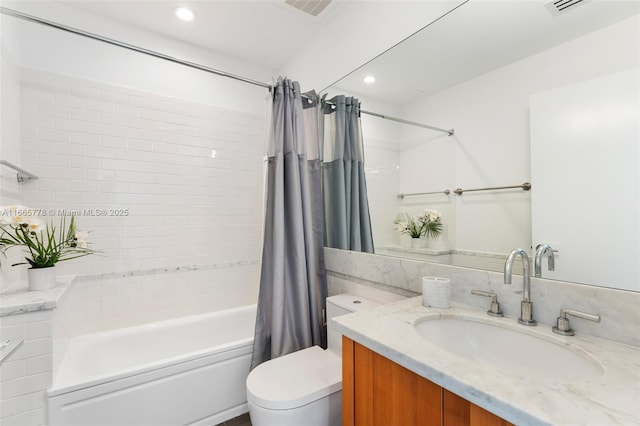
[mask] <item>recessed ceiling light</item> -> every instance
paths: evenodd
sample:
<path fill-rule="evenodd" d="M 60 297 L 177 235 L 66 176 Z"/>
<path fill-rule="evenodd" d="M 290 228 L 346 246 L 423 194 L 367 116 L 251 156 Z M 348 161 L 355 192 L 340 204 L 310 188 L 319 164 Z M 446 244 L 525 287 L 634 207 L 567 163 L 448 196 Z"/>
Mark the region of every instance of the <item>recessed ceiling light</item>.
<path fill-rule="evenodd" d="M 195 16 L 193 12 L 189 9 L 185 7 L 179 7 L 175 9 L 175 13 L 178 18 L 184 21 L 191 21 L 193 20 Z"/>
<path fill-rule="evenodd" d="M 369 75 L 364 77 L 363 82 L 367 84 L 371 84 L 375 82 L 376 80 L 377 79 L 373 76 Z"/>

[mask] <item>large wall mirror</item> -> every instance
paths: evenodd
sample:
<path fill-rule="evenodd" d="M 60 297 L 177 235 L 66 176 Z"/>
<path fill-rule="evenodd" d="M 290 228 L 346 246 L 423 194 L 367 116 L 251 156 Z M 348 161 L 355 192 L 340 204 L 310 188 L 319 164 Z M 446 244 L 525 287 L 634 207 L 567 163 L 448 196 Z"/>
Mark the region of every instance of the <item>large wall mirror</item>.
<path fill-rule="evenodd" d="M 360 98 L 362 109 L 455 131 L 453 135 L 363 114 L 362 119 L 368 191 L 376 253 L 499 271 L 508 252 L 521 247 L 533 254 L 538 244 L 550 244 L 555 251 L 555 271 L 543 261 L 542 277 L 640 292 L 640 166 L 639 131 L 640 1 L 581 1 L 565 9 L 549 1 L 496 1 L 470 0 L 325 90 L 329 95 L 348 94 Z M 442 214 L 443 234 L 413 249 L 410 238 L 395 231 L 394 221 L 403 211 L 414 216 L 426 209 L 435 209 Z M 466 191 L 514 185 L 511 189 Z M 368 74 L 377 79 L 372 85 L 362 81 Z M 519 186 L 530 181 L 530 192 Z M 454 193 L 456 188 L 465 190 L 461 195 Z"/>

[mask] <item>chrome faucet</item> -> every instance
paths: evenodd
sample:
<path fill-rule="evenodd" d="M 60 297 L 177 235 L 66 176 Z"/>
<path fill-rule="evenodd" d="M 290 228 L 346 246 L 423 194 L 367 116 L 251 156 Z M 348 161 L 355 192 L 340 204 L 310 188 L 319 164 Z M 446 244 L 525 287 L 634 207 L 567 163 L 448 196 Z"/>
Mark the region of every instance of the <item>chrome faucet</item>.
<path fill-rule="evenodd" d="M 524 249 L 516 249 L 511 252 L 506 260 L 504 268 L 504 283 L 510 285 L 512 280 L 512 268 L 516 257 L 521 256 L 523 265 L 523 298 L 521 302 L 521 315 L 518 319 L 518 323 L 528 326 L 534 326 L 538 324 L 533 318 L 533 303 L 531 302 L 530 291 L 529 261 L 529 257 Z"/>
<path fill-rule="evenodd" d="M 547 244 L 541 244 L 537 246 L 536 253 L 534 261 L 534 277 L 542 277 L 542 258 L 548 253 L 548 271 L 555 271 L 555 261 L 554 252 L 551 246 Z"/>

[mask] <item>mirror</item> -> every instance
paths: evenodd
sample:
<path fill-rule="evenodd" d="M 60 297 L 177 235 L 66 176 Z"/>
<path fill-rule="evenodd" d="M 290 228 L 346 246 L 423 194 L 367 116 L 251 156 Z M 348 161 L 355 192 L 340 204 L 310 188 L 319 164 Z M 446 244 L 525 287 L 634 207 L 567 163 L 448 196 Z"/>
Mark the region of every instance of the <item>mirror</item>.
<path fill-rule="evenodd" d="M 640 2 L 619 1 L 583 1 L 559 11 L 546 1 L 482 1 L 470 0 L 325 90 L 329 95 L 346 94 L 360 98 L 363 110 L 456 131 L 453 135 L 363 114 L 362 121 L 369 198 L 376 254 L 400 256 L 490 270 L 501 271 L 507 254 L 518 246 L 530 250 L 540 243 L 555 244 L 556 271 L 550 271 L 544 260 L 542 277 L 640 291 L 640 231 L 638 194 L 640 190 L 637 117 L 638 97 L 637 81 L 639 63 Z M 426 208 L 441 212 L 444 232 L 418 249 L 411 248 L 410 238 L 394 231 L 394 220 L 399 213 L 420 214 Z M 597 87 L 607 87 L 611 78 L 618 83 L 622 77 L 624 100 L 611 96 L 613 104 L 605 104 L 606 93 L 583 97 Z M 573 174 L 576 163 L 584 166 L 574 175 L 590 177 L 577 191 L 576 186 L 552 185 Z M 565 112 L 562 129 L 581 129 L 581 133 L 548 135 L 552 122 Z M 628 132 L 617 134 L 615 140 L 601 130 L 625 125 Z M 552 139 L 567 146 L 560 151 L 538 145 Z M 545 115 L 548 106 L 563 101 L 567 108 Z M 585 134 L 596 134 L 594 145 L 581 142 Z M 373 85 L 362 82 L 367 74 L 377 78 Z M 511 189 L 466 191 L 514 185 Z M 532 191 L 524 191 L 519 185 L 531 181 Z M 619 278 L 609 278 L 621 268 L 626 268 Z M 578 96 L 573 107 L 567 96 Z M 456 187 L 465 190 L 460 196 L 454 193 Z M 602 257 L 604 250 L 612 255 Z"/>

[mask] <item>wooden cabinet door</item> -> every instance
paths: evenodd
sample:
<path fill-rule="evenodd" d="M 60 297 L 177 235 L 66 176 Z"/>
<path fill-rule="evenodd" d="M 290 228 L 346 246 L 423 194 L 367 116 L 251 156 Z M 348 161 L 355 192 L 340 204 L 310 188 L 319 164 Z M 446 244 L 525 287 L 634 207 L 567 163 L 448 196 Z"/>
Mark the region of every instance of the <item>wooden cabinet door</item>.
<path fill-rule="evenodd" d="M 443 388 L 443 409 L 444 413 L 443 426 L 513 426 L 512 424 L 503 419 L 451 392 Z"/>
<path fill-rule="evenodd" d="M 346 339 L 343 343 L 343 426 L 395 426 L 440 425 L 442 421 L 442 392 L 440 387 L 365 347 Z M 351 382 L 348 376 L 353 376 L 355 380 Z M 353 404 L 353 409 L 349 408 L 347 404 Z"/>

